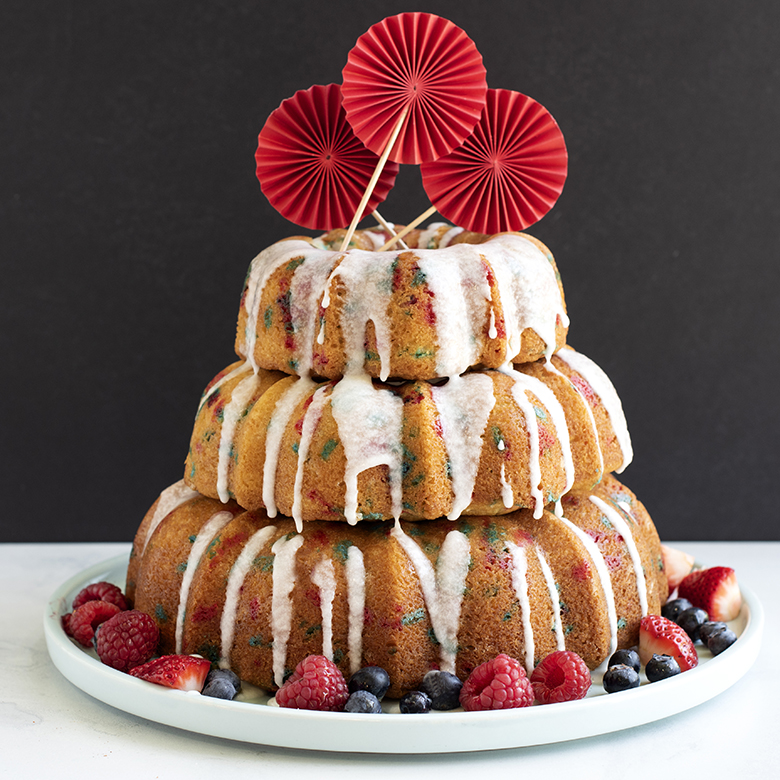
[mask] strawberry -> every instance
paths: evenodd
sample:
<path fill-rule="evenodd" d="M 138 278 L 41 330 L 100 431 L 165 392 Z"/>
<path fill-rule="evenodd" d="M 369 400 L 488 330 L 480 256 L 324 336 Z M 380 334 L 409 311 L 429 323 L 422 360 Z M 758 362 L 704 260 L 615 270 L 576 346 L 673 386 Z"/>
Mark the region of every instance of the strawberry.
<path fill-rule="evenodd" d="M 652 658 L 654 654 L 667 655 L 676 659 L 682 672 L 698 666 L 698 657 L 693 642 L 685 631 L 675 623 L 659 615 L 647 615 L 641 619 L 639 635 L 639 654 L 642 664 L 646 665 Z"/>
<path fill-rule="evenodd" d="M 692 571 L 695 559 L 694 557 L 680 550 L 661 544 L 661 548 L 663 564 L 663 568 L 668 580 L 668 586 L 670 593 L 676 589 L 684 578 Z"/>
<path fill-rule="evenodd" d="M 187 691 L 201 691 L 211 666 L 210 661 L 201 657 L 184 655 L 166 655 L 130 669 L 129 674 L 138 678 L 154 683 L 176 689 Z"/>
<path fill-rule="evenodd" d="M 735 619 L 739 614 L 742 603 L 742 598 L 734 570 L 727 567 L 713 567 L 692 572 L 682 580 L 679 586 L 679 595 L 689 600 L 694 606 L 706 610 L 711 621 L 729 621 Z"/>

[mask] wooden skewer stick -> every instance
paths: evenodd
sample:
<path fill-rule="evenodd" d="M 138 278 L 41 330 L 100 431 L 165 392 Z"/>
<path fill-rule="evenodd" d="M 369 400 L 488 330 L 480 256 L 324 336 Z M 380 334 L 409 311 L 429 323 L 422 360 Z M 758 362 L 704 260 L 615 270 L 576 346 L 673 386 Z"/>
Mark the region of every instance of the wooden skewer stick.
<path fill-rule="evenodd" d="M 407 106 L 403 111 L 398 120 L 393 130 L 386 146 L 379 160 L 365 192 L 357 209 L 340 248 L 341 252 L 345 252 L 360 220 L 367 203 L 375 187 L 379 177 L 385 165 L 408 113 L 409 107 Z"/>
<path fill-rule="evenodd" d="M 434 214 L 437 210 L 435 206 L 432 206 L 420 215 L 381 247 L 378 251 L 385 251 L 390 248 L 394 244 L 401 239 L 422 222 Z"/>
<path fill-rule="evenodd" d="M 377 210 L 372 212 L 372 216 L 376 219 L 378 224 L 387 232 L 392 236 L 397 236 L 397 232 L 392 225 L 385 220 Z M 398 241 L 404 249 L 408 249 L 407 244 L 401 239 L 397 239 Z"/>

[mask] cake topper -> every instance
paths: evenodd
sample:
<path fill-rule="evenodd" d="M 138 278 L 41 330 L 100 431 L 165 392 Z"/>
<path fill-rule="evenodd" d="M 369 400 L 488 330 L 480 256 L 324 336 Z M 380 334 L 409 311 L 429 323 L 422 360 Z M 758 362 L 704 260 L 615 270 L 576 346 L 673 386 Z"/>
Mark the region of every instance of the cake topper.
<path fill-rule="evenodd" d="M 536 101 L 518 92 L 490 89 L 485 110 L 474 131 L 462 146 L 445 156 L 421 166 L 423 185 L 428 196 L 442 216 L 465 229 L 487 234 L 505 231 L 520 231 L 541 219 L 552 207 L 561 193 L 566 178 L 568 156 L 562 133 L 549 112 Z"/>
<path fill-rule="evenodd" d="M 360 221 L 370 212 L 392 237 L 381 249 L 387 249 L 436 211 L 459 227 L 486 233 L 523 230 L 548 213 L 561 193 L 567 172 L 567 152 L 561 131 L 548 111 L 530 97 L 508 90 L 488 90 L 482 58 L 470 38 L 452 22 L 433 14 L 414 12 L 389 17 L 369 28 L 349 53 L 341 85 L 315 86 L 284 101 L 270 116 L 259 136 L 256 157 L 258 179 L 271 204 L 286 218 L 304 227 L 325 230 L 347 227 L 340 249 L 345 252 Z M 375 210 L 395 183 L 399 163 L 421 165 L 424 187 L 433 205 L 397 233 Z"/>
<path fill-rule="evenodd" d="M 355 135 L 346 119 L 339 84 L 316 85 L 285 100 L 269 117 L 259 135 L 256 156 L 256 172 L 263 192 L 277 211 L 292 222 L 307 228 L 327 231 L 345 226 L 356 212 L 378 161 L 378 156 L 365 147 Z M 360 210 L 360 218 L 373 211 L 386 197 L 393 185 L 399 169 L 395 162 L 385 165 L 369 198 Z"/>

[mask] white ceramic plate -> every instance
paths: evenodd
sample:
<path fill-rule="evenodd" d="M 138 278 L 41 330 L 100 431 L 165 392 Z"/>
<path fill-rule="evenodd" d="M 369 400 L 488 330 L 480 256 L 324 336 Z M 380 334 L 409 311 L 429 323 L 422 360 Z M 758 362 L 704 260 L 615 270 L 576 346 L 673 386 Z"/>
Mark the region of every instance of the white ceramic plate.
<path fill-rule="evenodd" d="M 56 667 L 70 681 L 91 696 L 121 710 L 163 724 L 198 733 L 252 743 L 311 750 L 396 754 L 479 751 L 547 744 L 622 730 L 671 716 L 709 700 L 737 682 L 753 664 L 759 652 L 764 617 L 761 604 L 752 592 L 743 588 L 744 605 L 741 614 L 731 625 L 740 639 L 718 658 L 701 648 L 699 667 L 665 681 L 649 684 L 645 680 L 639 688 L 612 695 L 604 694 L 600 675 L 595 673 L 592 688 L 585 700 L 504 711 L 467 713 L 458 711 L 403 716 L 391 703 L 389 712 L 381 716 L 282 709 L 268 704 L 269 698 L 251 687 L 238 700 L 230 702 L 165 688 L 142 681 L 103 665 L 94 655 L 67 637 L 61 626 L 61 616 L 70 610 L 73 598 L 86 584 L 106 580 L 123 587 L 128 558 L 125 554 L 89 568 L 64 583 L 51 598 L 44 615 L 44 629 L 49 653 Z"/>

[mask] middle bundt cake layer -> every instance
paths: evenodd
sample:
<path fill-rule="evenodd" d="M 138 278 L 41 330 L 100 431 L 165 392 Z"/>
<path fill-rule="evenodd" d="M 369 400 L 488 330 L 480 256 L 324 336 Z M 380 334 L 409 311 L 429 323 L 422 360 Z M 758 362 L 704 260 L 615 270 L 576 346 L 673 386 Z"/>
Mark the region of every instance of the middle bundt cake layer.
<path fill-rule="evenodd" d="M 161 629 L 161 653 L 197 653 L 235 671 L 242 679 L 273 691 L 302 658 L 312 653 L 327 655 L 348 675 L 365 665 L 387 668 L 392 682 L 391 697 L 415 688 L 432 667 L 454 672 L 464 679 L 473 668 L 503 652 L 521 660 L 529 671 L 548 653 L 564 648 L 577 652 L 594 669 L 617 648 L 636 644 L 641 616 L 658 612 L 668 593 L 657 533 L 643 506 L 630 491 L 609 475 L 593 494 L 579 494 L 564 498 L 562 518 L 546 510 L 536 519 L 528 509 L 500 517 L 475 517 L 420 523 L 310 523 L 299 534 L 289 518 L 269 519 L 264 512 L 244 512 L 237 507 L 188 493 L 181 484 L 170 488 L 150 510 L 137 532 L 128 572 L 127 592 L 137 608 L 153 616 Z"/>
<path fill-rule="evenodd" d="M 620 402 L 606 375 L 586 357 L 567 347 L 550 360 L 493 371 L 471 372 L 439 384 L 421 381 L 394 384 L 379 384 L 363 373 L 324 383 L 260 369 L 256 373 L 248 363 L 236 363 L 219 374 L 206 389 L 197 414 L 185 469 L 185 483 L 202 494 L 226 502 L 232 499 L 247 510 L 265 508 L 273 518 L 277 511 L 298 521 L 326 520 L 431 519 L 479 514 L 496 515 L 531 507 L 536 515 L 571 489 L 588 490 L 598 483 L 605 472 L 620 471 L 631 460 L 631 447 Z"/>

